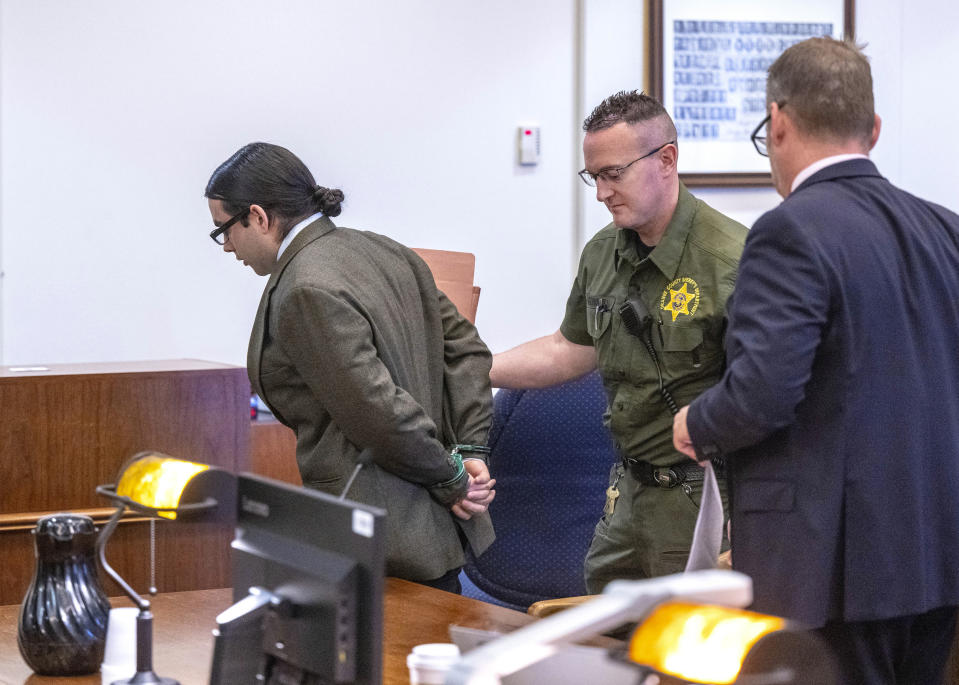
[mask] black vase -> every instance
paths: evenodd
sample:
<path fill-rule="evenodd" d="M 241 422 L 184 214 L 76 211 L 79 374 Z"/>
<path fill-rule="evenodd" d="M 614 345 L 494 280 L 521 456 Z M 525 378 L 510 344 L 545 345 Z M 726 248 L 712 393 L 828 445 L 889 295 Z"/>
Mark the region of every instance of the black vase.
<path fill-rule="evenodd" d="M 110 604 L 99 582 L 95 554 L 97 532 L 92 519 L 84 515 L 60 513 L 42 517 L 35 528 L 36 572 L 21 606 L 18 630 L 18 646 L 25 661 L 38 675 L 78 675 L 95 673 L 102 663 Z"/>

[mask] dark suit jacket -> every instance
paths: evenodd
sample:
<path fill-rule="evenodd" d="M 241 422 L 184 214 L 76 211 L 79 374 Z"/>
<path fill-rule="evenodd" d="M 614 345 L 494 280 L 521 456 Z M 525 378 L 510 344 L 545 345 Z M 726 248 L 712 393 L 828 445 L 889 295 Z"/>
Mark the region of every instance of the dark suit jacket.
<path fill-rule="evenodd" d="M 939 606 L 959 604 L 959 216 L 890 185 L 867 159 L 834 164 L 814 174 L 776 208 L 760 218 L 747 237 L 735 293 L 731 299 L 727 345 L 728 368 L 721 382 L 690 405 L 688 427 L 699 457 L 729 455 L 733 565 L 754 578 L 755 608 L 817 626 L 832 620 L 872 620 L 924 612 Z"/>
<path fill-rule="evenodd" d="M 458 531 L 461 527 L 477 555 L 494 540 L 488 514 L 461 523 L 448 509 L 465 492 L 466 476 L 447 484 L 457 473 L 448 455 L 452 443 L 486 444 L 493 409 L 489 377 L 491 355 L 474 328 L 436 287 L 427 265 L 411 250 L 381 235 L 337 227 L 324 216 L 302 230 L 283 253 L 264 290 L 251 337 L 247 361 L 251 383 L 280 421 L 294 429 L 297 437 L 297 458 L 304 485 L 339 495 L 363 450 L 367 450 L 374 462 L 360 472 L 348 495 L 352 499 L 384 508 L 388 513 L 387 573 L 412 580 L 434 579 L 465 562 Z"/>

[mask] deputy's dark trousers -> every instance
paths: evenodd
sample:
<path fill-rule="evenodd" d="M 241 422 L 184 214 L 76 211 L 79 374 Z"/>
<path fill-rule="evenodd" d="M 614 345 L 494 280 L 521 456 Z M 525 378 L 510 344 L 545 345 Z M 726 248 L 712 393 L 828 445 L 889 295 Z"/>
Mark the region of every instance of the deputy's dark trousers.
<path fill-rule="evenodd" d="M 587 591 L 591 594 L 600 593 L 609 582 L 616 579 L 636 580 L 683 572 L 688 558 L 703 488 L 703 480 L 697 480 L 667 488 L 641 484 L 620 464 L 611 469 L 609 484 L 619 493 L 612 507 L 612 513 L 606 512 L 596 525 L 584 566 Z M 724 479 L 719 481 L 724 511 L 729 512 Z M 722 550 L 729 549 L 724 526 Z"/>

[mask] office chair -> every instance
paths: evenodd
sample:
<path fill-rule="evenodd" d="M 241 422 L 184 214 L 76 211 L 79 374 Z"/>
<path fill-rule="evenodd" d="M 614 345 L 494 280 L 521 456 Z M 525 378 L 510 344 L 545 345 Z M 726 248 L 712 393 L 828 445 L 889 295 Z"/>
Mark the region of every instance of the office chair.
<path fill-rule="evenodd" d="M 479 559 L 468 553 L 462 577 L 463 595 L 524 611 L 534 601 L 585 594 L 583 563 L 596 522 L 602 514 L 609 471 L 616 458 L 611 439 L 602 422 L 607 400 L 597 371 L 578 379 L 552 388 L 533 390 L 499 390 L 494 399 L 494 417 L 489 441 L 491 473 L 497 480 L 497 496 L 489 507 L 498 538 Z"/>

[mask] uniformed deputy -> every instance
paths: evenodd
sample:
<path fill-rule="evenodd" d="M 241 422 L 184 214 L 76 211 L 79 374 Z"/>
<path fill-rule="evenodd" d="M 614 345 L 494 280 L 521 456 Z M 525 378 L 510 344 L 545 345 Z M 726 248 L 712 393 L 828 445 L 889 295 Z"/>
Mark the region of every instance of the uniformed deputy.
<path fill-rule="evenodd" d="M 608 396 L 607 421 L 622 461 L 612 467 L 605 509 L 596 529 L 585 563 L 587 590 L 599 593 L 609 581 L 620 578 L 639 579 L 683 571 L 688 554 L 703 483 L 703 470 L 672 448 L 672 415 L 720 378 L 724 367 L 725 302 L 732 291 L 747 229 L 693 197 L 678 178 L 676 128 L 663 106 L 653 98 L 635 91 L 618 93 L 604 100 L 584 122 L 584 170 L 579 174 L 611 212 L 614 220 L 585 245 L 560 330 L 495 356 L 490 377 L 495 387 L 521 388 L 544 387 L 567 381 L 599 367 Z M 721 466 L 717 470 L 725 508 L 725 482 Z"/>

